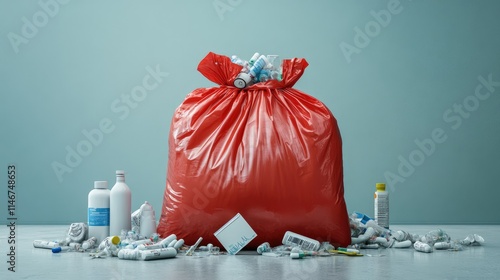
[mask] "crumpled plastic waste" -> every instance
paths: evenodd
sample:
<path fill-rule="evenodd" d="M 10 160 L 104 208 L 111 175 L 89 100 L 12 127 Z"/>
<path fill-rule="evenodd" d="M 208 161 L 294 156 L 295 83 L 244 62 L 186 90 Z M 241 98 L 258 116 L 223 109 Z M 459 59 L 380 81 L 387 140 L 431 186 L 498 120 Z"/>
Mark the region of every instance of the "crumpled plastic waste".
<path fill-rule="evenodd" d="M 293 259 L 302 259 L 309 256 L 311 257 L 316 256 L 331 256 L 332 254 L 331 252 L 335 250 L 335 247 L 328 242 L 322 242 L 318 250 L 316 251 L 309 250 L 305 250 L 299 246 L 295 245 L 281 245 L 273 247 L 270 247 L 269 243 L 265 242 L 257 248 L 257 252 L 261 255 L 271 257 L 276 257 L 289 256 Z"/>
<path fill-rule="evenodd" d="M 413 234 L 403 230 L 392 230 L 381 227 L 371 218 L 363 213 L 353 212 L 350 216 L 351 244 L 354 248 L 365 249 L 394 248 L 408 248 L 412 247 L 419 252 L 430 253 L 436 250 L 443 250 L 458 251 L 463 250 L 463 246 L 479 246 L 485 243 L 484 238 L 477 234 L 471 234 L 462 240 L 452 240 L 450 236 L 443 230 L 439 228 L 428 232 L 423 235 Z"/>
<path fill-rule="evenodd" d="M 485 242 L 484 238 L 476 234 L 470 234 L 472 235 L 468 235 L 464 240 L 460 241 L 460 244 L 467 246 L 479 246 L 483 244 Z"/>

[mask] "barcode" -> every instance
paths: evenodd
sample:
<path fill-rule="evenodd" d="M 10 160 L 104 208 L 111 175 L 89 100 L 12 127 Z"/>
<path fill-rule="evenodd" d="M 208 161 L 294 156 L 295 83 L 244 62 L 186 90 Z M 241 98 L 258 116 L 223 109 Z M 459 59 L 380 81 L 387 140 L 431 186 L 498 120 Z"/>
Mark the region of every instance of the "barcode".
<path fill-rule="evenodd" d="M 303 249 L 306 250 L 310 250 L 314 249 L 315 245 L 312 243 L 296 237 L 290 236 L 289 236 L 287 240 L 287 242 L 298 245 L 299 246 Z"/>

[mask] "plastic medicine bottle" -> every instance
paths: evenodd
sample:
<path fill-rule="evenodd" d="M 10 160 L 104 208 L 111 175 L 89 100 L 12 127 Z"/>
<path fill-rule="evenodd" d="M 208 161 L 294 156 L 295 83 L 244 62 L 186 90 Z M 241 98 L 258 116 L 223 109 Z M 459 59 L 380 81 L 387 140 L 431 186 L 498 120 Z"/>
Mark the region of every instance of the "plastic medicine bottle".
<path fill-rule="evenodd" d="M 110 191 L 108 188 L 108 181 L 94 181 L 94 189 L 89 192 L 88 197 L 88 237 L 95 237 L 99 243 L 104 239 L 109 236 L 110 222 Z"/>
<path fill-rule="evenodd" d="M 116 170 L 116 183 L 112 188 L 110 192 L 110 236 L 120 236 L 122 230 L 131 230 L 131 192 L 129 188 L 125 182 L 124 171 L 122 170 Z"/>
<path fill-rule="evenodd" d="M 389 195 L 385 187 L 386 187 L 384 183 L 376 183 L 376 191 L 374 195 L 374 216 L 375 220 L 379 226 L 389 229 Z"/>

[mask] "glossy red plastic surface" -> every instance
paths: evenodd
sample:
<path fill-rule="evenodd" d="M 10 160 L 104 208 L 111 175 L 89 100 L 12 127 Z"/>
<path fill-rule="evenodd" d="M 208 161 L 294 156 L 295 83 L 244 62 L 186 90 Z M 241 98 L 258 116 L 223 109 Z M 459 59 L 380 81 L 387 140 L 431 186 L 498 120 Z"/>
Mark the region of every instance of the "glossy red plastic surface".
<path fill-rule="evenodd" d="M 283 80 L 259 83 L 241 90 L 231 85 L 241 68 L 225 56 L 210 53 L 199 63 L 198 70 L 206 77 L 220 86 L 209 88 L 199 88 L 190 93 L 176 110 L 171 123 L 167 179 L 161 216 L 157 231 L 164 237 L 172 233 L 185 240 L 185 244 L 194 244 L 199 237 L 203 237 L 203 244 L 211 243 L 221 246 L 213 234 L 237 213 L 241 214 L 258 235 L 245 249 L 251 249 L 266 241 L 273 246 L 280 245 L 286 231 L 292 231 L 320 241 L 327 241 L 337 246 L 347 246 L 350 242 L 350 231 L 344 196 L 341 136 L 335 118 L 322 102 L 292 87 L 301 76 L 308 65 L 305 59 L 283 60 Z"/>

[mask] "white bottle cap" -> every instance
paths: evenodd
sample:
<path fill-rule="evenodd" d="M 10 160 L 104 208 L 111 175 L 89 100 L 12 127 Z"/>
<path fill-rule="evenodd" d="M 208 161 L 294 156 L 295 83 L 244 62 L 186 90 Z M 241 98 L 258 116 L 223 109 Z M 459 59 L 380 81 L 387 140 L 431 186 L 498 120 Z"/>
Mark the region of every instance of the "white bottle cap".
<path fill-rule="evenodd" d="M 124 170 L 116 170 L 116 175 L 124 175 L 125 171 L 124 173 Z"/>
<path fill-rule="evenodd" d="M 82 248 L 85 250 L 89 249 L 90 247 L 90 243 L 88 241 L 84 241 L 82 244 Z"/>
<path fill-rule="evenodd" d="M 108 182 L 106 181 L 94 181 L 94 188 L 99 189 L 104 189 L 108 188 Z"/>
<path fill-rule="evenodd" d="M 236 79 L 234 81 L 234 86 L 241 89 L 246 87 L 250 82 L 252 79 L 252 78 L 249 74 L 245 73 L 240 73 Z"/>
<path fill-rule="evenodd" d="M 254 62 L 259 58 L 260 54 L 257 52 L 255 53 L 254 54 L 249 61 L 250 64 L 256 63 Z"/>

